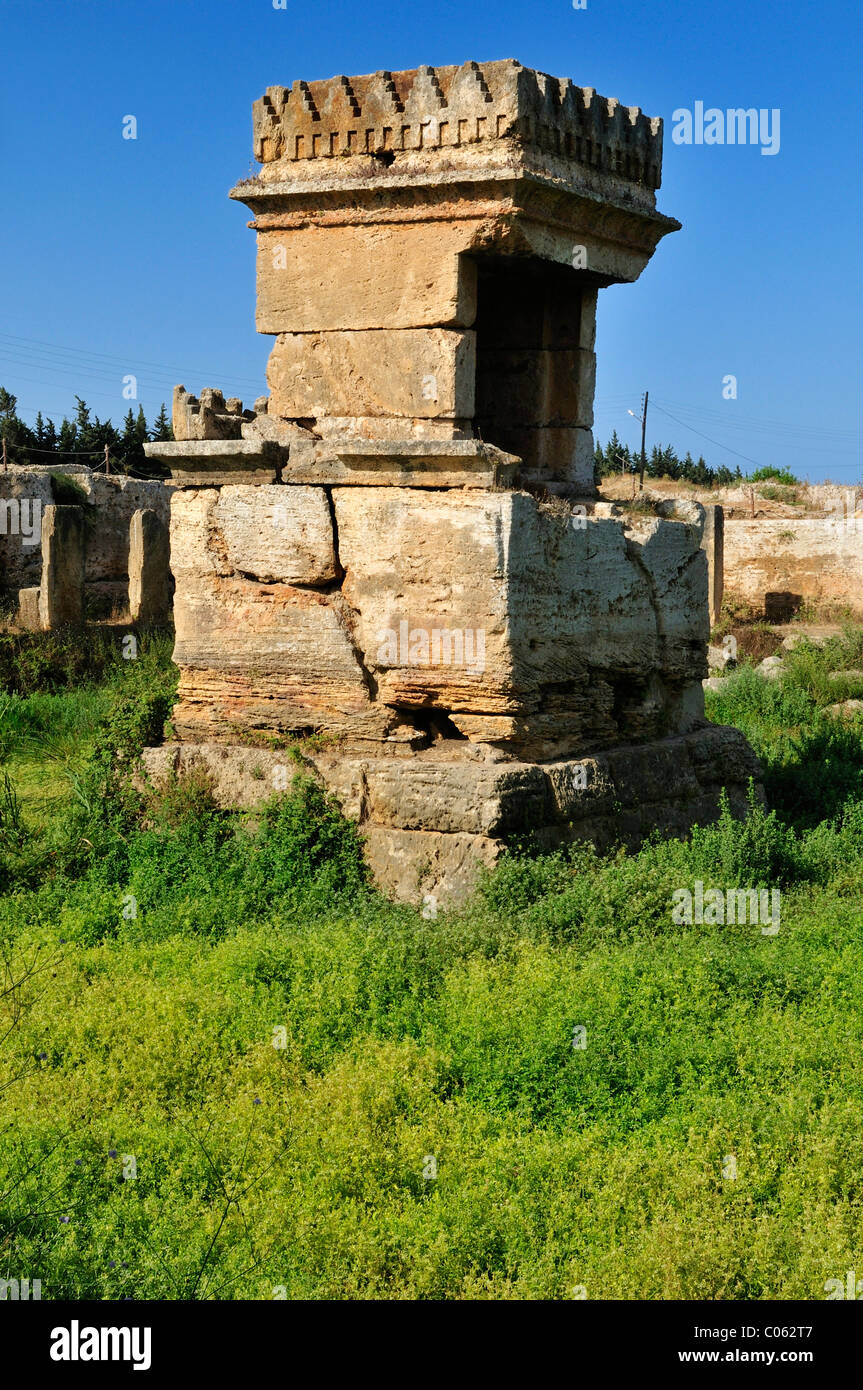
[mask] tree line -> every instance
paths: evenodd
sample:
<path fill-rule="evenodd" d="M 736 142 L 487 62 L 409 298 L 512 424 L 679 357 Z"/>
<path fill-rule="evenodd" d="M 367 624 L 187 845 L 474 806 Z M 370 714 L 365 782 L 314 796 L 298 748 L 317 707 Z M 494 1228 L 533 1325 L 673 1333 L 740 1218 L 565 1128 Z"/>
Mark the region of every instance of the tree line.
<path fill-rule="evenodd" d="M 672 446 L 654 445 L 646 459 L 645 476 L 651 479 L 667 478 L 686 481 L 703 486 L 730 486 L 744 478 L 739 466 L 734 470 L 724 466 L 713 468 L 707 465 L 703 456 L 694 461 L 688 451 L 682 460 Z M 595 473 L 597 480 L 614 473 L 638 474 L 641 466 L 640 450 L 632 450 L 620 441 L 615 430 L 604 449 L 598 440 L 595 447 Z"/>
<path fill-rule="evenodd" d="M 58 428 L 53 420 L 38 413 L 32 428 L 17 415 L 17 397 L 0 386 L 0 441 L 5 442 L 7 459 L 10 464 L 26 466 L 46 466 L 55 462 L 73 466 L 78 464 L 102 471 L 107 445 L 110 471 L 142 477 L 161 476 L 162 471 L 145 458 L 143 446 L 146 441 L 170 441 L 174 437 L 164 402 L 151 427 L 140 404 L 136 414 L 130 406 L 121 429 L 91 413 L 85 401 L 76 395 L 76 410 L 72 419 L 64 418 Z"/>

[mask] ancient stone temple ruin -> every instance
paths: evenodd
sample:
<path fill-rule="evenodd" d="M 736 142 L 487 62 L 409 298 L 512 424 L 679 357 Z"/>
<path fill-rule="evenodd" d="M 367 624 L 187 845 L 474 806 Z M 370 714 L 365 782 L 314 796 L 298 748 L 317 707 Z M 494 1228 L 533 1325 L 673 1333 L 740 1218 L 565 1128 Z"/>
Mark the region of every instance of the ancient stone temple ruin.
<path fill-rule="evenodd" d="M 534 831 L 547 846 L 578 836 L 635 842 L 654 827 L 677 832 L 715 816 L 721 787 L 740 811 L 758 764 L 741 734 L 703 722 L 709 599 L 701 507 L 668 503 L 662 515 L 595 502 L 592 433 L 596 293 L 606 285 L 637 280 L 661 238 L 680 225 L 655 209 L 661 166 L 661 122 L 570 83 L 506 61 L 273 86 L 254 107 L 254 141 L 261 172 L 232 191 L 252 212 L 257 241 L 257 328 L 273 337 L 266 395 L 250 410 L 215 390 L 174 393 L 174 442 L 147 446 L 172 469 L 171 542 L 180 698 L 172 719 L 178 742 L 148 752 L 151 773 L 203 764 L 225 805 L 253 806 L 293 776 L 292 746 L 360 823 L 378 881 L 402 897 L 435 899 L 465 892 L 511 836 Z"/>

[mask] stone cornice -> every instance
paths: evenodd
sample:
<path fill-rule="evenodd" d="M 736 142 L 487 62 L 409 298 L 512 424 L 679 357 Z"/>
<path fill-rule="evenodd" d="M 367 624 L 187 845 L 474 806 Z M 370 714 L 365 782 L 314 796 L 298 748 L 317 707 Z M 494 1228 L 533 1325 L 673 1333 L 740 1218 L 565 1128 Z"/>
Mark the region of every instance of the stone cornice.
<path fill-rule="evenodd" d="M 441 160 L 466 149 L 488 150 L 503 141 L 547 154 L 561 162 L 629 183 L 652 193 L 661 183 L 662 121 L 570 82 L 530 69 L 511 59 L 495 62 L 389 72 L 311 82 L 296 81 L 291 88 L 272 86 L 254 106 L 254 154 L 265 167 L 277 162 L 284 166 L 285 178 L 304 178 L 309 165 L 372 157 L 396 163 L 419 153 Z"/>

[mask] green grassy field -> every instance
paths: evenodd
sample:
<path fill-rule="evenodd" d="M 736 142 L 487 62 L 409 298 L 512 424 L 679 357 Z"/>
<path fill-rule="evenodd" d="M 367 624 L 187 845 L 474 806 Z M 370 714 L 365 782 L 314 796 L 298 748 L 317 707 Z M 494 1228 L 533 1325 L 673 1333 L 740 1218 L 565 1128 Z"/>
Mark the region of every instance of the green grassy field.
<path fill-rule="evenodd" d="M 87 659 L 55 638 L 40 644 L 0 636 L 0 1162 L 0 1277 L 42 1278 L 42 1298 L 575 1298 L 824 1299 L 824 1281 L 863 1267 L 863 721 L 831 719 L 825 705 L 863 690 L 859 676 L 830 682 L 828 672 L 863 667 L 863 633 L 850 632 L 824 650 L 798 649 L 780 683 L 743 668 L 708 705 L 710 718 L 742 727 L 764 761 L 770 809 L 641 850 L 602 858 L 585 848 L 540 858 L 514 851 L 464 909 L 431 919 L 380 899 L 365 879 L 356 832 L 311 783 L 274 802 L 257 822 L 216 813 L 203 784 L 179 784 L 145 795 L 129 781 L 136 752 L 169 718 L 173 678 L 165 639 L 143 640 L 138 660 L 123 662 L 108 640 Z M 780 888 L 781 929 L 673 925 L 672 893 L 699 880 L 714 886 Z"/>

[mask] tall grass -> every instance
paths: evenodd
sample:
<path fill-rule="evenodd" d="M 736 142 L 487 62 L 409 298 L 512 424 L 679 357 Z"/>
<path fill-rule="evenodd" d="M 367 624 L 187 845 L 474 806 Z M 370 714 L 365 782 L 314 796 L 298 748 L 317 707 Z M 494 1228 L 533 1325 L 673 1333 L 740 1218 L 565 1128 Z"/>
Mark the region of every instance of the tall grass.
<path fill-rule="evenodd" d="M 859 661 L 853 639 L 839 652 L 795 654 L 781 683 L 742 670 L 709 708 L 748 731 L 764 760 L 773 804 L 741 825 L 727 813 L 686 840 L 657 840 L 631 855 L 576 846 L 542 857 L 510 853 L 465 907 L 430 918 L 382 899 L 366 880 L 357 832 L 312 782 L 273 801 L 257 824 L 217 812 L 204 782 L 147 790 L 130 779 L 135 750 L 169 712 L 172 676 L 165 662 L 111 669 L 88 709 L 72 689 L 56 726 L 82 738 L 74 786 L 37 842 L 44 861 L 35 877 L 10 863 L 0 902 L 0 960 L 11 986 L 0 989 L 0 1275 L 42 1277 L 44 1298 L 573 1298 L 823 1298 L 826 1281 L 863 1262 L 859 1039 L 863 1024 L 863 801 L 860 727 L 824 715 L 826 671 Z M 779 886 L 782 930 L 772 938 L 752 926 L 674 925 L 671 895 L 699 880 L 709 887 Z M 13 718 L 12 762 L 51 724 L 44 695 Z"/>

